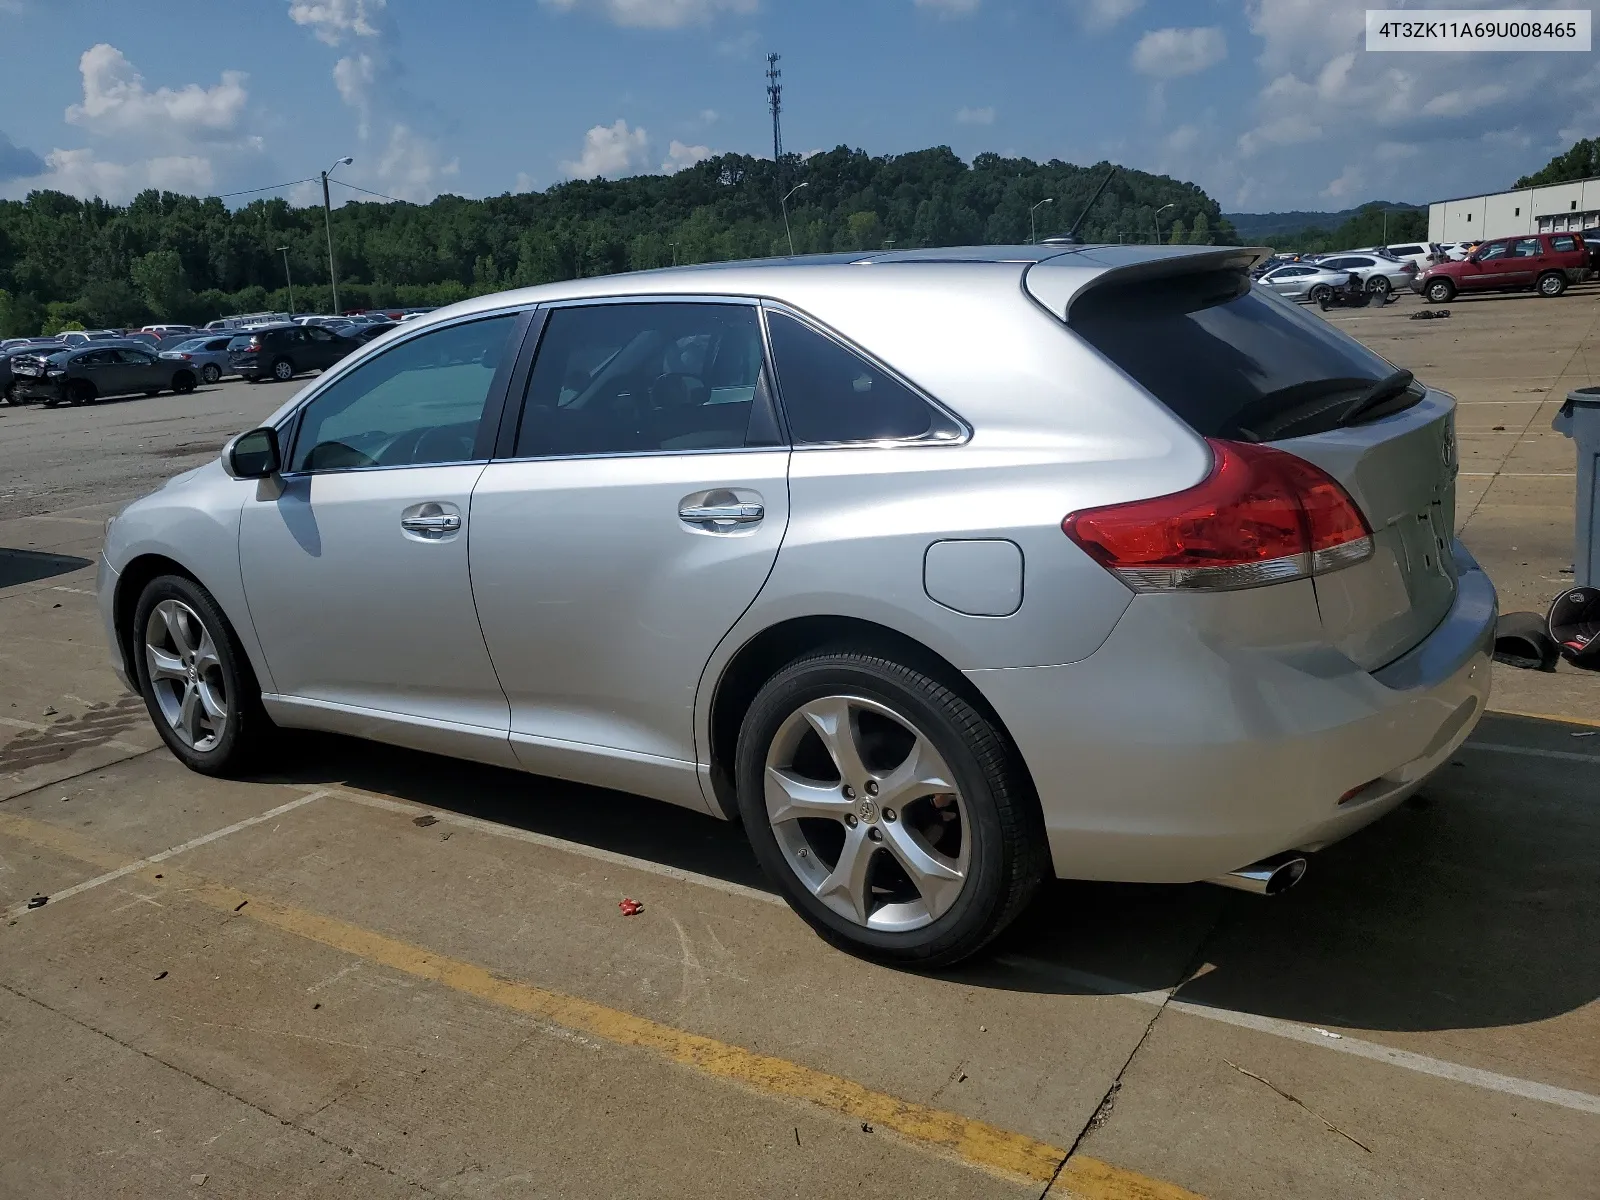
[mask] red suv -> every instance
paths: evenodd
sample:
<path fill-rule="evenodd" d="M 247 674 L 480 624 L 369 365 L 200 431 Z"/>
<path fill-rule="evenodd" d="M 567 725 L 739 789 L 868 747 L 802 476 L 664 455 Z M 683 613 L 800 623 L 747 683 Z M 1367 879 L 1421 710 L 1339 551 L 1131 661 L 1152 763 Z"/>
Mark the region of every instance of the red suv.
<path fill-rule="evenodd" d="M 1432 265 L 1413 282 L 1413 288 L 1434 303 L 1449 302 L 1458 292 L 1483 291 L 1537 290 L 1542 296 L 1559 297 L 1570 283 L 1580 282 L 1590 270 L 1590 256 L 1581 233 L 1544 233 L 1485 241 L 1467 259 Z"/>

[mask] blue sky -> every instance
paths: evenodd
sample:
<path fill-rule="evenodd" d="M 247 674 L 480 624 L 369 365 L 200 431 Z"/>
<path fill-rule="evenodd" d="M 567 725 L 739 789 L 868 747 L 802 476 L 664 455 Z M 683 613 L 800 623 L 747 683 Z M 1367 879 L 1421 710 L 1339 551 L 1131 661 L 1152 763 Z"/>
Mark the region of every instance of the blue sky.
<path fill-rule="evenodd" d="M 1600 134 L 1600 73 L 1592 54 L 1367 54 L 1362 48 L 1364 0 L 137 0 L 0 0 L 0 197 L 46 187 L 122 201 L 146 186 L 214 195 L 302 179 L 347 153 L 357 160 L 335 176 L 376 192 L 422 202 L 443 191 L 475 196 L 546 187 L 569 177 L 668 171 L 715 152 L 771 153 L 762 74 L 769 49 L 783 54 L 785 148 L 801 152 L 847 144 L 880 155 L 946 144 L 967 159 L 983 151 L 1086 163 L 1107 159 L 1197 182 L 1230 211 L 1341 208 L 1373 198 L 1419 201 L 1504 187 L 1580 137 Z M 282 192 L 305 204 L 321 195 L 304 183 Z"/>

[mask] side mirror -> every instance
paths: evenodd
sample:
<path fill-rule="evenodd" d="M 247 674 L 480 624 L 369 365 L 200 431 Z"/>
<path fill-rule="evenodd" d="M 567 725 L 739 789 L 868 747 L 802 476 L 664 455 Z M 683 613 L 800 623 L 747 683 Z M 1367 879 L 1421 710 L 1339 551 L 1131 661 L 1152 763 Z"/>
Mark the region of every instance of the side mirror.
<path fill-rule="evenodd" d="M 224 469 L 234 479 L 262 479 L 276 475 L 281 469 L 281 455 L 276 428 L 262 427 L 238 435 L 225 446 L 222 456 Z"/>

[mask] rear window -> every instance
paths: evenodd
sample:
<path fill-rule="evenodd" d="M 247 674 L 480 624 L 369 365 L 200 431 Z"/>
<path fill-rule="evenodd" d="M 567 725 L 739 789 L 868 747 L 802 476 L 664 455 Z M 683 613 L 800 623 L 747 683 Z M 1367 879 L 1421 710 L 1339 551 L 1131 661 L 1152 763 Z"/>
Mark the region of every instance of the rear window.
<path fill-rule="evenodd" d="M 242 351 L 250 348 L 253 339 L 253 335 L 239 335 L 232 338 L 227 344 L 228 351 Z"/>
<path fill-rule="evenodd" d="M 1071 306 L 1069 326 L 1202 436 L 1264 441 L 1280 436 L 1300 436 L 1332 428 L 1344 404 L 1394 372 L 1395 367 L 1309 311 L 1253 285 L 1242 271 L 1201 273 L 1090 289 Z"/>

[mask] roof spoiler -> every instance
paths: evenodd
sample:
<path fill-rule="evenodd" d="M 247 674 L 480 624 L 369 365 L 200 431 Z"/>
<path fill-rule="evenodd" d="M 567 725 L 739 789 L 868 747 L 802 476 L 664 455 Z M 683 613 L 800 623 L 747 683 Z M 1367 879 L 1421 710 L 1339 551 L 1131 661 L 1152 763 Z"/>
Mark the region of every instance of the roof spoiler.
<path fill-rule="evenodd" d="M 1104 246 L 1076 254 L 1041 261 L 1027 269 L 1023 285 L 1033 299 L 1059 320 L 1068 321 L 1072 305 L 1086 292 L 1100 287 L 1217 271 L 1248 271 L 1273 253 L 1269 247 L 1181 247 L 1165 248 Z"/>

